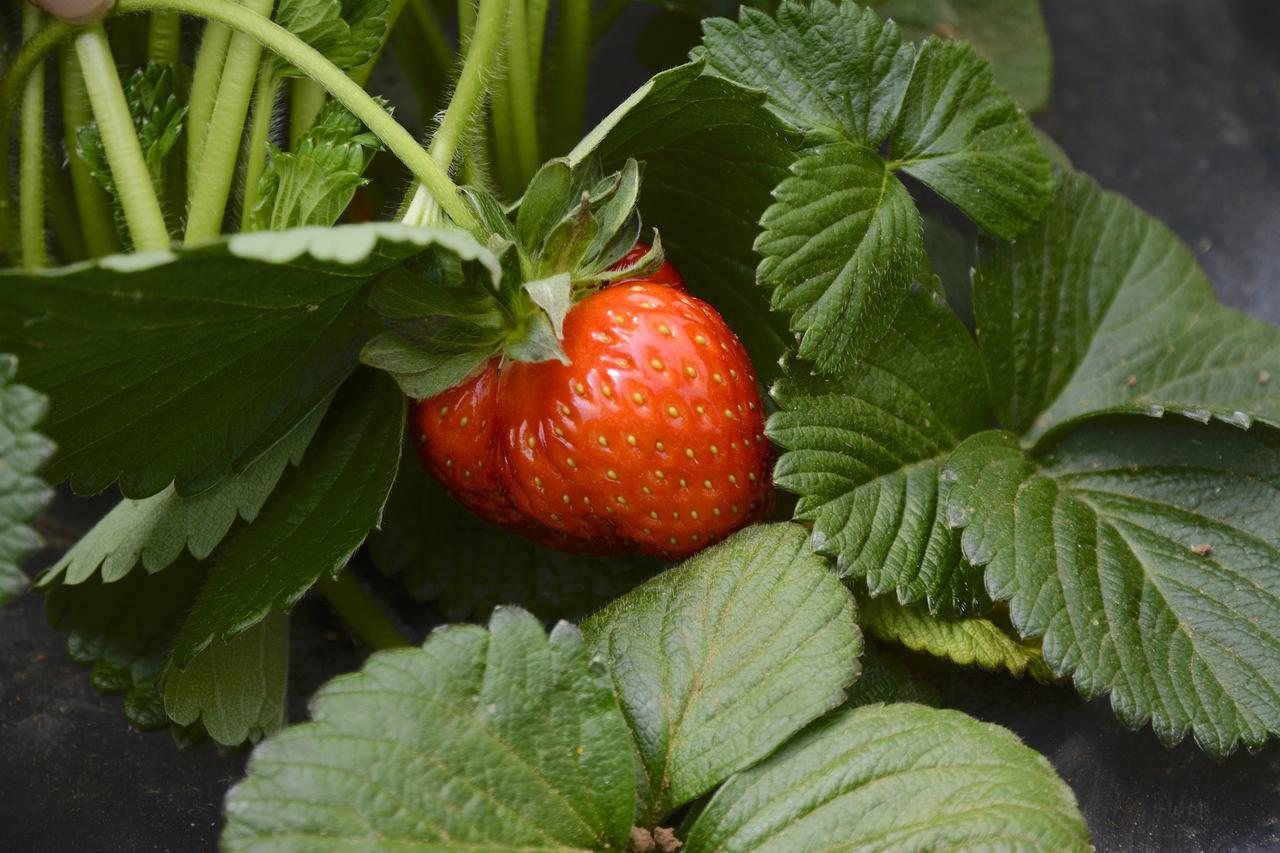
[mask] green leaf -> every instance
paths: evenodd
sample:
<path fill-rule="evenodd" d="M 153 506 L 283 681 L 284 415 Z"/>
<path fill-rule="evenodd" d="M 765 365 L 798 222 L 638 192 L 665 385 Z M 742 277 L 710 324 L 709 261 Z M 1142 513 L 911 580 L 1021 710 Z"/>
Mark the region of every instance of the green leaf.
<path fill-rule="evenodd" d="M 910 668 L 901 655 L 878 643 L 869 636 L 865 638 L 865 646 L 860 660 L 861 672 L 858 679 L 850 689 L 846 707 L 859 707 L 867 705 L 897 702 L 911 702 L 925 705 L 936 706 L 940 703 L 937 691 Z"/>
<path fill-rule="evenodd" d="M 238 517 L 252 523 L 288 465 L 298 465 L 329 405 L 327 400 L 306 416 L 285 436 L 245 470 L 196 495 L 182 498 L 171 486 L 159 494 L 142 500 L 123 499 L 84 536 L 39 580 L 42 587 L 57 583 L 73 585 L 84 582 L 101 568 L 101 578 L 106 584 L 120 580 L 140 562 L 148 573 L 158 572 L 172 564 L 186 550 L 199 561 L 208 557 L 227 534 Z"/>
<path fill-rule="evenodd" d="M 1168 228 L 1117 195 L 1102 191 L 1087 175 L 1062 174 L 1054 202 L 1037 228 L 1013 245 L 983 243 L 975 277 L 975 316 L 1001 424 L 1039 443 L 1082 419 L 1110 413 L 1180 414 L 1202 422 L 1214 418 L 1245 428 L 1255 421 L 1280 427 L 1280 394 L 1270 380 L 1280 374 L 1280 330 L 1216 303 L 1211 287 L 1191 253 Z"/>
<path fill-rule="evenodd" d="M 838 374 L 874 347 L 892 322 L 924 257 L 920 217 L 908 192 L 873 150 L 844 141 L 809 148 L 791 167 L 792 176 L 780 183 L 774 193 L 776 201 L 763 215 L 757 249 L 764 256 L 759 266 L 759 280 L 773 291 L 772 305 L 791 317 L 791 328 L 801 335 L 798 353 L 823 374 Z"/>
<path fill-rule="evenodd" d="M 0 272 L 0 351 L 15 352 L 23 361 L 25 380 L 51 397 L 52 406 L 45 430 L 63 448 L 47 471 L 51 481 L 67 479 L 80 494 L 100 491 L 117 479 L 126 497 L 149 498 L 173 482 L 179 495 L 193 495 L 246 468 L 325 401 L 353 369 L 364 334 L 357 324 L 364 311 L 362 288 L 388 268 L 437 240 L 434 232 L 398 225 L 383 224 L 244 235 L 194 249 L 114 257 L 53 271 Z"/>
<path fill-rule="evenodd" d="M 268 164 L 257 185 L 258 200 L 249 218 L 246 231 L 277 231 L 306 226 L 330 226 L 337 222 L 350 203 L 357 188 L 367 183 L 363 175 L 373 157 L 382 148 L 379 139 L 367 131 L 363 124 L 337 102 L 330 101 L 323 107 L 314 124 L 303 136 L 295 151 L 286 152 L 270 145 Z"/>
<path fill-rule="evenodd" d="M 965 556 L 985 569 L 991 594 L 1008 601 L 1012 622 L 1024 637 L 1043 636 L 1043 657 L 1055 671 L 1071 675 L 1079 691 L 1090 697 L 1110 690 L 1112 706 L 1125 723 L 1136 728 L 1149 720 L 1161 740 L 1174 744 L 1190 730 L 1206 752 L 1224 756 L 1240 743 L 1255 749 L 1280 730 L 1280 542 L 1280 447 L 1273 433 L 1126 418 L 1095 421 L 1078 428 L 1041 463 L 1024 452 L 1014 434 L 996 431 L 977 434 L 959 447 L 947 466 L 955 481 L 949 498 L 949 520 L 962 527 Z"/>
<path fill-rule="evenodd" d="M 1009 241 L 1028 229 L 1049 202 L 1054 184 L 1051 167 L 1027 119 L 1008 94 L 993 83 L 990 65 L 967 44 L 929 39 L 920 48 L 888 149 L 893 166 L 920 180 L 957 207 L 986 232 Z"/>
<path fill-rule="evenodd" d="M 897 26 L 852 2 L 817 0 L 808 6 L 784 0 L 773 17 L 744 5 L 738 21 L 711 19 L 703 22 L 705 49 L 709 70 L 742 84 L 769 92 L 769 106 L 793 126 L 806 131 L 818 131 L 828 138 L 844 138 L 877 149 L 891 130 L 912 71 L 914 52 L 912 45 L 903 43 Z"/>
<path fill-rule="evenodd" d="M 52 497 L 52 492 L 37 473 L 54 451 L 54 445 L 36 430 L 47 410 L 47 400 L 33 390 L 14 381 L 18 365 L 14 357 L 0 354 L 0 606 L 26 590 L 28 580 L 21 567 L 26 556 L 41 545 L 40 536 L 28 525 L 41 512 Z"/>
<path fill-rule="evenodd" d="M 1052 55 L 1050 41 L 1038 0 L 872 0 L 871 5 L 880 15 L 896 20 L 906 38 L 918 42 L 932 36 L 969 42 L 978 53 L 990 61 L 996 84 L 1009 92 L 1020 106 L 1029 112 L 1038 112 L 1049 102 L 1052 73 Z"/>
<path fill-rule="evenodd" d="M 746 528 L 607 606 L 582 627 L 594 650 L 609 666 L 616 691 L 635 738 L 640 761 L 640 814 L 636 821 L 649 828 L 665 813 L 706 793 L 731 774 L 767 756 L 799 728 L 844 701 L 844 689 L 856 678 L 861 644 L 852 597 L 809 549 L 804 529 L 792 523 Z"/>
<path fill-rule="evenodd" d="M 1088 832 L 1073 795 L 1046 760 L 1003 728 L 975 721 L 959 712 L 899 704 L 861 708 L 836 714 L 815 725 L 758 766 L 735 776 L 715 795 L 685 836 L 687 853 L 777 850 L 859 850 L 1011 849 L 1033 851 L 1090 851 Z"/>
<path fill-rule="evenodd" d="M 228 851 L 300 849 L 316 846 L 368 849 L 427 847 L 432 849 L 549 850 L 625 849 L 635 809 L 633 753 L 627 730 L 603 668 L 588 659 L 587 647 L 577 629 L 561 622 L 548 637 L 533 617 L 516 609 L 499 609 L 486 629 L 476 626 L 451 626 L 435 631 L 422 647 L 372 655 L 361 672 L 330 681 L 311 702 L 312 721 L 269 738 L 255 750 L 246 779 L 229 792 L 223 846 Z"/>
<path fill-rule="evenodd" d="M 341 69 L 354 69 L 368 62 L 380 50 L 387 24 L 388 0 L 278 0 L 275 6 L 274 21 L 309 44 Z M 286 73 L 298 73 L 280 69 Z"/>
<path fill-rule="evenodd" d="M 237 531 L 217 554 L 211 572 L 180 632 L 172 659 L 182 669 L 216 638 L 227 642 L 264 618 L 270 610 L 287 610 L 321 577 L 336 577 L 373 527 L 377 526 L 398 465 L 404 426 L 404 402 L 393 382 L 378 373 L 363 371 L 356 373 L 339 392 L 311 444 L 304 466 L 287 471 L 253 523 Z"/>
<path fill-rule="evenodd" d="M 389 575 L 400 575 L 407 590 L 417 601 L 433 601 L 447 620 L 456 621 L 483 616 L 498 605 L 515 604 L 547 621 L 581 618 L 653 576 L 663 566 L 658 561 L 639 557 L 609 559 L 557 552 L 487 523 L 451 498 L 439 483 L 420 469 L 416 453 L 407 448 L 386 508 L 382 528 L 370 535 L 369 552 L 379 569 Z"/>
<path fill-rule="evenodd" d="M 799 495 L 794 517 L 812 524 L 815 549 L 835 558 L 841 575 L 864 578 L 873 596 L 893 593 L 906 603 L 926 603 L 933 612 L 952 614 L 985 610 L 989 603 L 978 573 L 961 560 L 958 540 L 945 521 L 946 484 L 937 477 L 942 465 L 958 442 L 988 425 L 988 398 L 978 352 L 966 329 L 938 298 L 920 289 L 912 293 L 889 334 L 864 358 L 835 380 L 804 376 L 803 365 L 794 365 L 771 392 L 780 409 L 768 419 L 767 435 L 784 450 L 773 472 L 776 486 Z"/>
<path fill-rule="evenodd" d="M 228 644 L 214 643 L 194 658 L 185 671 L 169 670 L 163 678 L 164 707 L 171 719 L 183 726 L 201 721 L 212 739 L 224 745 L 237 745 L 248 740 L 257 740 L 284 725 L 289 651 L 289 617 L 282 614 L 269 614 L 264 620 L 246 631 Z"/>
<path fill-rule="evenodd" d="M 932 616 L 922 609 L 902 605 L 884 597 L 859 599 L 860 625 L 871 635 L 884 642 L 900 644 L 911 650 L 946 659 L 961 666 L 977 666 L 990 671 L 1003 671 L 1016 677 L 1027 675 L 1042 683 L 1052 683 L 1056 678 L 1045 662 L 1037 644 L 1022 641 L 991 619 L 976 617 L 949 619 Z"/>
<path fill-rule="evenodd" d="M 140 729 L 162 728 L 169 723 L 157 685 L 180 624 L 208 573 L 206 566 L 184 557 L 166 571 L 155 575 L 134 572 L 117 583 L 105 584 L 96 576 L 77 586 L 54 586 L 46 596 L 46 611 L 51 626 L 68 631 L 68 654 L 74 662 L 91 666 L 91 682 L 100 692 L 124 694 L 124 713 L 129 722 Z"/>
<path fill-rule="evenodd" d="M 657 75 L 606 118 L 568 156 L 575 164 L 598 152 L 607 169 L 620 169 L 629 157 L 645 162 L 640 208 L 646 224 L 660 231 L 667 256 L 681 273 L 690 290 L 713 304 L 743 341 L 762 380 L 769 381 L 792 339 L 785 317 L 770 311 L 767 294 L 755 284 L 758 259 L 753 247 L 759 231 L 759 220 L 772 201 L 772 189 L 787 176 L 797 136 L 764 107 L 764 94 L 705 73 L 700 60 Z"/>

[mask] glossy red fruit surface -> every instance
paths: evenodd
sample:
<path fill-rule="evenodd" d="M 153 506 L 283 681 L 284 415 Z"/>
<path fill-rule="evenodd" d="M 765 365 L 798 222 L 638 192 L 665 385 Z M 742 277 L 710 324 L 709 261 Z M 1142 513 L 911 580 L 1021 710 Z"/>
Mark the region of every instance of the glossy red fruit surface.
<path fill-rule="evenodd" d="M 635 283 L 665 285 L 686 293 L 686 287 L 682 277 L 671 262 L 665 258 L 658 269 L 647 275 L 633 278 L 621 279 L 612 286 Z M 643 243 L 638 243 L 619 260 L 610 269 L 618 269 L 637 262 L 643 258 L 650 250 L 650 245 Z"/>
<path fill-rule="evenodd" d="M 711 306 L 667 284 L 633 281 L 592 294 L 572 308 L 565 319 L 563 346 L 571 362 L 514 363 L 499 372 L 495 361 L 469 383 L 421 403 L 415 413 L 423 465 L 461 501 L 483 517 L 554 547 L 596 553 L 641 552 L 664 557 L 684 556 L 763 516 L 769 509 L 770 448 L 763 434 L 763 413 L 752 367 L 741 344 Z"/>

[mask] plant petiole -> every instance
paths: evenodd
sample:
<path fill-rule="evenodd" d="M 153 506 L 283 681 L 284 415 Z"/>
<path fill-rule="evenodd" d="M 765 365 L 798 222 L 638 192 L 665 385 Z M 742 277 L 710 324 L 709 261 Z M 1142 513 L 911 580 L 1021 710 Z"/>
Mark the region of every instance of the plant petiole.
<path fill-rule="evenodd" d="M 410 646 L 410 642 L 390 621 L 382 610 L 368 594 L 354 576 L 351 570 L 347 568 L 334 579 L 322 578 L 317 582 L 317 588 L 361 641 L 375 651 Z"/>
<path fill-rule="evenodd" d="M 275 73 L 273 58 L 268 57 L 261 61 L 253 102 L 246 157 L 243 200 L 240 222 L 242 231 L 251 230 L 247 227 L 258 200 L 258 182 L 265 170 L 271 123 L 281 79 Z"/>
<path fill-rule="evenodd" d="M 45 140 L 45 64 L 41 61 L 34 69 L 25 86 L 21 111 L 19 155 L 19 217 L 21 241 L 21 259 L 23 266 L 30 268 L 44 267 L 47 263 L 45 233 L 45 187 L 44 172 Z M 42 13 L 35 5 L 25 4 L 23 10 L 22 28 L 24 41 L 32 39 L 39 31 Z"/>

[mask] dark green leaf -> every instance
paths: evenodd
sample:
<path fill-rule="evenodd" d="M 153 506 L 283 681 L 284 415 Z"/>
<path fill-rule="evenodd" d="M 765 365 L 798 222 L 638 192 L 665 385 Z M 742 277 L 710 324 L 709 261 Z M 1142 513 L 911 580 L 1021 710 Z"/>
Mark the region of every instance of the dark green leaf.
<path fill-rule="evenodd" d="M 476 626 L 451 626 L 434 632 L 422 647 L 375 654 L 360 672 L 331 681 L 311 702 L 312 721 L 265 740 L 254 752 L 247 778 L 229 793 L 223 847 L 229 851 L 300 849 L 317 845 L 353 849 L 429 848 L 433 849 L 548 850 L 625 849 L 635 810 L 633 753 L 627 729 L 603 669 L 591 662 L 579 631 L 561 622 L 548 637 L 533 617 L 516 609 L 499 609 L 486 629 Z"/>
<path fill-rule="evenodd" d="M 617 694 L 634 735 L 641 763 L 639 823 L 649 828 L 668 811 L 702 795 L 730 775 L 769 754 L 799 728 L 844 700 L 844 690 L 856 677 L 861 641 L 852 598 L 809 547 L 804 529 L 792 523 L 746 528 L 610 604 L 582 626 L 594 650 L 609 666 Z"/>
<path fill-rule="evenodd" d="M 278 0 L 275 6 L 274 17 L 276 22 L 309 44 L 341 69 L 353 69 L 363 65 L 380 50 L 387 23 L 388 0 Z"/>
<path fill-rule="evenodd" d="M 27 579 L 21 567 L 24 558 L 41 544 L 39 536 L 27 525 L 41 512 L 52 496 L 52 492 L 37 473 L 54 450 L 53 444 L 36 431 L 45 414 L 48 401 L 31 389 L 14 381 L 18 364 L 12 356 L 0 355 L 0 606 L 27 589 Z"/>
<path fill-rule="evenodd" d="M 889 328 L 924 258 L 920 217 L 908 192 L 873 150 L 844 141 L 809 148 L 791 167 L 792 174 L 774 192 L 776 201 L 763 215 L 757 249 L 764 257 L 759 267 L 760 282 L 773 289 L 773 306 L 790 316 L 792 329 L 801 334 L 799 352 L 823 374 L 839 374 L 874 347 Z"/>
<path fill-rule="evenodd" d="M 1053 184 L 1051 167 L 1027 119 L 1008 94 L 993 84 L 990 65 L 967 44 L 930 39 L 921 46 L 888 148 L 892 166 L 920 180 L 957 207 L 986 232 L 1006 240 L 1015 238 L 1037 220 L 1052 196 Z"/>
<path fill-rule="evenodd" d="M 835 557 L 841 574 L 864 578 L 874 596 L 891 594 L 908 603 L 924 602 L 935 612 L 950 614 L 985 610 L 989 602 L 977 573 L 960 558 L 958 537 L 953 535 L 945 519 L 946 484 L 937 475 L 950 452 L 962 439 L 986 427 L 989 409 L 978 351 L 964 327 L 937 297 L 921 290 L 912 293 L 890 332 L 863 360 L 854 364 L 841 379 L 827 380 L 804 376 L 799 364 L 771 390 L 781 409 L 768 420 L 767 435 L 784 449 L 774 472 L 776 486 L 800 495 L 795 518 L 813 523 L 813 540 L 819 552 Z"/>
<path fill-rule="evenodd" d="M 990 61 L 996 83 L 1009 92 L 1020 106 L 1031 113 L 1045 108 L 1049 100 L 1052 69 L 1051 45 L 1038 0 L 872 0 L 871 5 L 879 14 L 893 19 L 901 26 L 904 37 L 919 42 L 931 36 L 970 42 L 978 53 Z"/>
<path fill-rule="evenodd" d="M 1280 544 L 1280 449 L 1273 433 L 1119 417 L 1087 423 L 1062 442 L 1042 465 L 1022 450 L 1015 434 L 984 432 L 961 444 L 946 467 L 955 480 L 948 505 L 951 523 L 962 527 L 966 557 L 985 568 L 992 595 L 1008 600 L 1012 622 L 1024 637 L 1043 636 L 1043 657 L 1055 671 L 1069 674 L 1086 697 L 1110 691 L 1113 708 L 1126 724 L 1136 727 L 1150 720 L 1160 739 L 1173 744 L 1191 730 L 1204 750 L 1224 756 L 1241 743 L 1254 749 L 1280 730 Z"/>
<path fill-rule="evenodd" d="M 685 836 L 687 853 L 837 849 L 862 851 L 1007 849 L 1025 851 L 1090 851 L 1088 832 L 1072 793 L 1045 758 L 1021 743 L 1012 733 L 1000 727 L 979 722 L 956 711 L 900 704 L 871 706 L 838 713 L 814 725 L 761 764 L 732 778 L 712 799 Z"/>
<path fill-rule="evenodd" d="M 174 482 L 178 494 L 191 496 L 246 468 L 320 405 L 352 370 L 364 335 L 356 323 L 364 311 L 362 288 L 388 267 L 433 242 L 432 233 L 397 225 L 381 224 L 234 236 L 225 241 L 189 250 L 121 256 L 49 272 L 19 271 L 0 273 L 0 351 L 14 351 L 23 361 L 25 379 L 53 400 L 46 431 L 63 448 L 47 472 L 51 480 L 69 479 L 78 492 L 101 491 L 118 478 L 126 497 L 147 498 Z"/>
<path fill-rule="evenodd" d="M 1280 427 L 1280 391 L 1270 380 L 1280 376 L 1280 330 L 1217 304 L 1211 287 L 1191 253 L 1168 228 L 1117 195 L 1100 190 L 1090 177 L 1063 173 L 1054 202 L 1037 228 L 1013 245 L 983 243 L 975 279 L 975 309 L 978 338 L 986 359 L 998 415 L 1005 426 L 1038 441 L 1081 419 L 1109 413 L 1181 414 L 1202 422 L 1214 418 L 1245 428 L 1255 421 Z"/>
<path fill-rule="evenodd" d="M 655 574 L 662 567 L 659 561 L 641 558 L 597 558 L 553 551 L 483 521 L 451 498 L 435 480 L 420 469 L 416 453 L 406 448 L 386 510 L 382 528 L 371 535 L 368 548 L 376 564 L 386 574 L 400 574 L 409 593 L 418 601 L 433 601 L 447 619 L 455 621 L 481 616 L 499 605 L 516 604 L 547 621 L 581 618 Z"/>
<path fill-rule="evenodd" d="M 257 740 L 284 725 L 289 651 L 289 616 L 270 613 L 265 619 L 226 644 L 215 642 L 194 658 L 185 671 L 169 670 L 163 678 L 164 707 L 171 719 L 181 725 L 192 725 L 199 720 L 213 740 L 225 745 L 237 745 L 248 740 Z"/>
<path fill-rule="evenodd" d="M 359 371 L 340 390 L 308 450 L 305 465 L 287 471 L 253 523 L 237 530 L 215 556 L 210 576 L 183 625 L 174 652 L 174 663 L 183 668 L 216 638 L 227 641 L 263 619 L 271 609 L 286 610 L 321 577 L 335 577 L 379 520 L 398 465 L 404 426 L 404 401 L 391 380 L 372 371 Z"/>
<path fill-rule="evenodd" d="M 936 706 L 940 703 L 938 693 L 930 684 L 915 673 L 904 659 L 903 655 L 878 643 L 870 637 L 864 637 L 865 646 L 860 660 L 861 672 L 858 679 L 850 689 L 846 707 L 859 707 L 867 705 L 900 702 L 911 702 L 924 705 Z"/>

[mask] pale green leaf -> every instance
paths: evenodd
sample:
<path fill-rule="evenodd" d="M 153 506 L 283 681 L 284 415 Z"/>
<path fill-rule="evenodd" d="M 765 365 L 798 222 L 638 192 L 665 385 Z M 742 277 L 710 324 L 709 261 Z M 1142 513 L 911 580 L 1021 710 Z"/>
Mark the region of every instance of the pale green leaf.
<path fill-rule="evenodd" d="M 289 616 L 273 613 L 229 643 L 215 642 L 194 658 L 184 671 L 170 669 L 163 677 L 164 707 L 171 719 L 182 725 L 193 725 L 199 720 L 213 740 L 225 745 L 237 745 L 248 740 L 257 740 L 284 725 L 289 651 Z"/>
<path fill-rule="evenodd" d="M 1245 428 L 1255 421 L 1280 427 L 1280 389 L 1271 379 L 1280 376 L 1280 329 L 1217 304 L 1211 287 L 1192 254 L 1168 228 L 1118 195 L 1102 191 L 1090 178 L 1078 173 L 1061 174 L 1054 202 L 1037 228 L 1012 245 L 983 243 L 975 277 L 975 316 L 998 413 L 1003 425 L 1037 442 L 1082 419 L 1109 413 L 1180 414 L 1202 422 L 1214 418 Z"/>
<path fill-rule="evenodd" d="M 855 679 L 861 643 L 852 597 L 809 547 L 804 529 L 791 523 L 746 528 L 610 604 L 582 626 L 594 650 L 609 667 L 622 708 L 633 731 L 640 760 L 640 822 L 650 827 L 665 813 L 704 794 L 733 773 L 768 755 L 802 726 L 843 701 L 845 688 Z"/>
<path fill-rule="evenodd" d="M 781 182 L 773 193 L 777 201 L 765 211 L 756 248 L 764 256 L 759 266 L 759 280 L 773 290 L 772 306 L 790 316 L 792 330 L 801 334 L 799 354 L 824 374 L 838 374 L 874 347 L 887 331 L 924 259 L 920 217 L 906 188 L 888 170 L 874 150 L 846 142 L 835 142 L 808 149 L 791 167 L 792 176 Z"/>
<path fill-rule="evenodd" d="M 835 558 L 841 575 L 864 578 L 873 596 L 892 594 L 906 603 L 926 603 L 933 612 L 952 614 L 984 610 L 989 603 L 978 573 L 961 560 L 958 540 L 945 522 L 946 486 L 937 476 L 950 451 L 964 438 L 986 427 L 988 399 L 978 351 L 964 326 L 937 297 L 921 290 L 912 293 L 889 334 L 839 379 L 806 377 L 798 364 L 771 391 L 780 408 L 767 422 L 767 435 L 784 450 L 775 467 L 774 484 L 800 496 L 794 517 L 812 523 L 815 549 Z"/>
<path fill-rule="evenodd" d="M 576 850 L 625 849 L 635 810 L 633 751 L 606 673 L 588 658 L 587 647 L 577 629 L 561 622 L 548 636 L 532 616 L 516 609 L 499 609 L 486 629 L 476 626 L 451 626 L 435 631 L 422 647 L 374 654 L 360 672 L 330 681 L 311 702 L 312 721 L 266 739 L 254 752 L 247 778 L 229 792 L 223 845 L 226 851 L 302 851 L 319 847 L 364 850 Z"/>
<path fill-rule="evenodd" d="M 875 705 L 835 714 L 816 724 L 759 765 L 734 777 L 715 795 L 685 836 L 687 853 L 750 851 L 838 850 L 843 851 L 1005 850 L 1088 853 L 1088 832 L 1071 791 L 1046 760 L 1001 727 L 978 722 L 958 712 L 907 704 Z"/>
<path fill-rule="evenodd" d="M 964 527 L 963 546 L 968 559 L 984 567 L 992 595 L 1009 601 L 1010 619 L 1024 637 L 1043 636 L 1043 657 L 1055 671 L 1070 675 L 1086 697 L 1110 691 L 1112 706 L 1123 721 L 1134 728 L 1150 720 L 1158 737 L 1171 744 L 1191 730 L 1204 750 L 1224 756 L 1241 743 L 1255 749 L 1280 730 L 1280 494 L 1280 447 L 1272 433 L 1131 418 L 1098 419 L 1076 429 L 1041 465 L 1021 448 L 1015 434 L 984 432 L 961 444 L 946 467 L 955 480 L 948 505 L 951 522 Z"/>
<path fill-rule="evenodd" d="M 237 517 L 252 523 L 288 465 L 298 465 L 330 403 L 326 399 L 271 448 L 243 471 L 192 497 L 181 497 L 171 485 L 158 495 L 138 500 L 124 498 L 40 578 L 40 585 L 82 583 L 101 569 L 101 578 L 106 584 L 120 580 L 140 562 L 148 573 L 155 573 L 171 565 L 185 550 L 199 560 L 209 556 L 230 530 Z"/>
<path fill-rule="evenodd" d="M 16 384 L 17 362 L 12 356 L 0 355 L 0 606 L 26 590 L 27 578 L 21 567 L 26 556 L 41 545 L 41 539 L 28 524 L 41 512 L 52 496 L 52 491 L 37 474 L 54 450 L 53 444 L 36 431 L 48 408 L 46 399 L 26 386 Z"/>

